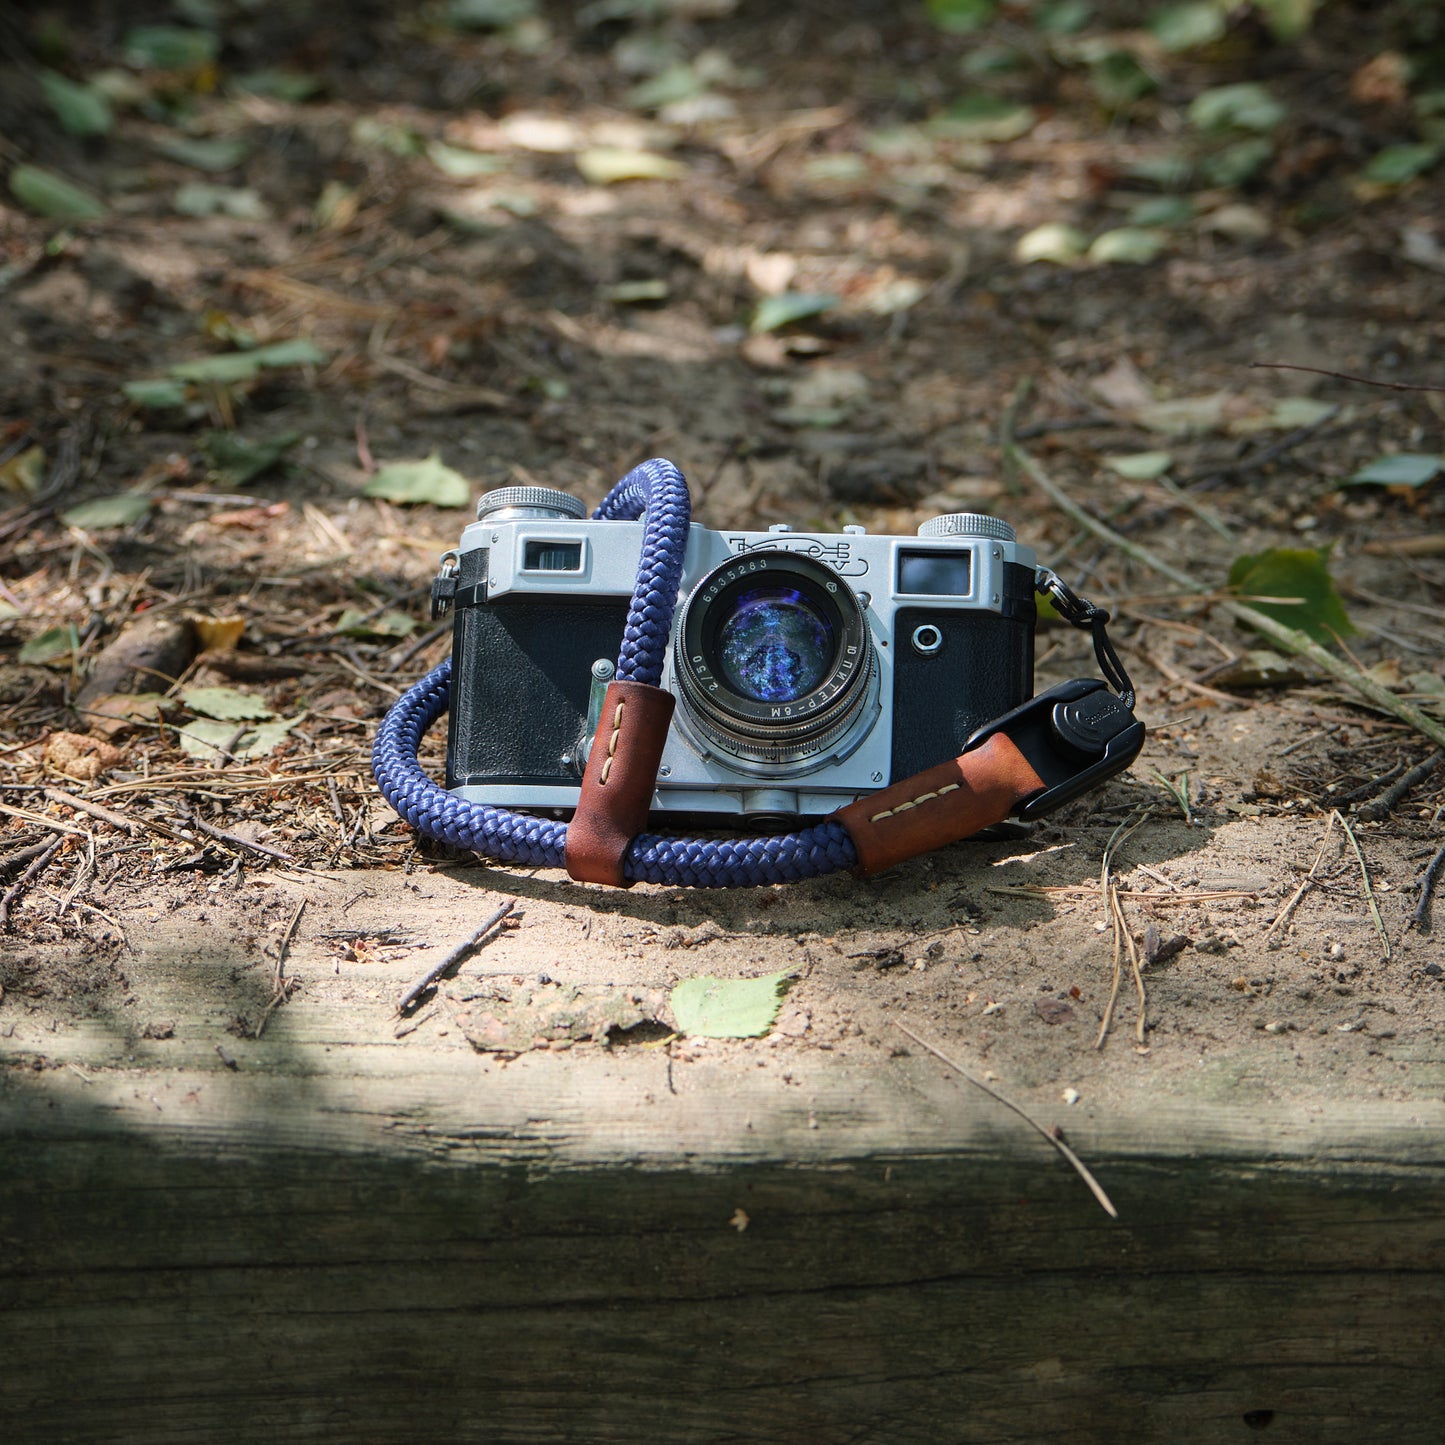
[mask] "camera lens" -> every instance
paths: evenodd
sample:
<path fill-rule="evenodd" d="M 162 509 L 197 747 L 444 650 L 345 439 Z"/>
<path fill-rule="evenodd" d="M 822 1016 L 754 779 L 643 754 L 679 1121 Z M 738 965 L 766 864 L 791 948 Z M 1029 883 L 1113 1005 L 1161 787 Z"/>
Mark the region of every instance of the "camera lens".
<path fill-rule="evenodd" d="M 720 674 L 729 687 L 741 695 L 759 702 L 792 702 L 815 689 L 822 682 L 832 662 L 835 649 L 834 629 L 822 612 L 794 587 L 783 586 L 749 589 L 733 599 L 731 613 L 718 625 L 717 651 Z"/>
<path fill-rule="evenodd" d="M 739 760 L 767 768 L 816 766 L 820 755 L 842 756 L 866 733 L 867 703 L 873 691 L 873 654 L 860 603 L 838 574 L 818 560 L 779 548 L 762 548 L 726 562 L 701 579 L 679 612 L 673 656 L 685 718 L 702 738 Z"/>

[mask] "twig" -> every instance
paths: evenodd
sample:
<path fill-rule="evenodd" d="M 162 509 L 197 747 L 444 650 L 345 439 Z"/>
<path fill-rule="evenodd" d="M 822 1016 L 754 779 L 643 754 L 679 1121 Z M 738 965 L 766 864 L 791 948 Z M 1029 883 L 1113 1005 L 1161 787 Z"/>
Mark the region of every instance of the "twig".
<path fill-rule="evenodd" d="M 26 822 L 47 828 L 54 832 L 85 837 L 91 837 L 88 831 L 73 824 L 67 823 L 30 810 L 0 804 L 0 813 L 20 819 Z"/>
<path fill-rule="evenodd" d="M 509 899 L 492 913 L 466 941 L 449 951 L 444 957 L 421 974 L 403 993 L 396 1006 L 396 1016 L 400 1016 L 439 981 L 450 969 L 460 964 L 511 911 L 516 905 L 516 899 Z"/>
<path fill-rule="evenodd" d="M 1374 822 L 1383 820 L 1409 791 L 1432 774 L 1445 758 L 1445 752 L 1437 751 L 1408 771 L 1374 801 L 1358 809 L 1358 815 L 1362 820 Z"/>
<path fill-rule="evenodd" d="M 1286 924 L 1290 916 L 1311 886 L 1317 882 L 1317 873 L 1336 822 L 1341 816 L 1337 810 L 1332 810 L 1317 854 L 1308 872 L 1286 904 L 1272 921 L 1263 941 L 1266 947 L 1270 947 L 1270 941 L 1275 932 Z"/>
<path fill-rule="evenodd" d="M 273 995 L 262 1014 L 253 1037 L 260 1039 L 271 1014 L 276 1008 L 286 1001 L 290 993 L 290 984 L 284 977 L 284 966 L 287 952 L 306 904 L 304 897 L 296 906 L 279 943 L 273 973 Z"/>
<path fill-rule="evenodd" d="M 1111 989 L 1095 1044 L 1096 1049 L 1102 1048 L 1108 1034 L 1121 985 L 1123 948 L 1126 941 L 1140 999 L 1139 1040 L 1143 1043 L 1143 1012 L 1145 996 L 1134 943 L 1118 901 L 1118 890 L 1112 879 L 1112 863 L 1115 850 L 1147 820 L 1151 810 L 1146 804 L 1143 809 L 1120 823 L 1106 843 L 1101 863 L 1100 892 L 1113 932 L 1114 951 Z"/>
<path fill-rule="evenodd" d="M 1433 857 L 1422 876 L 1420 884 L 1420 895 L 1411 919 L 1412 924 L 1422 933 L 1430 933 L 1430 904 L 1435 885 L 1445 863 L 1445 844 L 1442 844 Z"/>
<path fill-rule="evenodd" d="M 8 872 L 19 867 L 43 853 L 53 845 L 54 839 L 48 838 L 42 841 L 18 849 L 0 861 L 0 871 Z"/>
<path fill-rule="evenodd" d="M 134 820 L 112 810 L 54 787 L 47 786 L 44 790 L 44 796 L 53 801 L 72 808 L 108 823 L 132 836 L 140 830 L 140 825 Z"/>
<path fill-rule="evenodd" d="M 1313 422 L 1298 428 L 1267 446 L 1233 463 L 1206 468 L 1189 475 L 1177 485 L 1183 487 L 1190 487 L 1218 477 L 1242 475 L 1262 468 L 1311 439 L 1338 418 L 1341 409 L 1337 404 Z"/>
<path fill-rule="evenodd" d="M 42 854 L 34 860 L 22 875 L 0 899 L 0 929 L 7 926 L 11 904 L 32 881 L 39 876 L 63 846 L 64 841 L 63 837 L 56 837 Z"/>
<path fill-rule="evenodd" d="M 246 839 L 237 834 L 218 828 L 202 819 L 193 812 L 188 815 L 187 822 L 201 833 L 213 839 L 272 858 L 295 866 L 297 861 L 293 856 L 275 848 Z"/>
<path fill-rule="evenodd" d="M 1445 392 L 1445 386 L 1403 383 L 1345 373 L 1337 371 L 1293 364 L 1266 362 L 1251 362 L 1250 369 L 1280 369 L 1311 373 L 1353 383 L 1407 392 Z"/>
<path fill-rule="evenodd" d="M 932 1043 L 924 1039 L 907 1026 L 895 1020 L 895 1025 L 900 1031 L 994 1100 L 1009 1109 L 1040 1134 L 1063 1155 L 1083 1180 L 1106 1213 L 1112 1218 L 1118 1219 L 1118 1211 L 1095 1177 L 1083 1162 L 1055 1131 L 1039 1123 L 1019 1105 L 974 1075 Z"/>
<path fill-rule="evenodd" d="M 1445 725 L 1396 695 L 1356 667 L 1340 659 L 1303 633 L 1244 603 L 1228 599 L 1213 599 L 1213 605 L 1219 606 L 1244 625 L 1267 636 L 1287 650 L 1301 656 L 1363 697 L 1373 707 L 1399 719 L 1445 749 Z M 1119 534 L 1074 502 L 1016 442 L 1010 433 L 1001 436 L 1002 451 L 1065 514 L 1126 555 L 1166 577 L 1191 594 L 1200 594 L 1208 590 L 1197 578 L 1173 566 L 1142 545 Z"/>
<path fill-rule="evenodd" d="M 1349 822 L 1335 810 L 1343 830 L 1357 858 L 1368 904 L 1382 944 L 1384 962 L 1389 962 L 1392 957 L 1392 951 L 1387 931 L 1378 907 L 1363 853 Z"/>

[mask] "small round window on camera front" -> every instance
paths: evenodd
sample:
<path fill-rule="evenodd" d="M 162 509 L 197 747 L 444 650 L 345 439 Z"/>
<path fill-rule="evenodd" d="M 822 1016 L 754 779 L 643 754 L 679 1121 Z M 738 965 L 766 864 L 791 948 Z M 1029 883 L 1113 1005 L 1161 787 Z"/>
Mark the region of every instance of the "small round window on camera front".
<path fill-rule="evenodd" d="M 920 655 L 931 656 L 939 652 L 943 643 L 943 637 L 939 628 L 931 624 L 925 624 L 916 628 L 911 635 L 911 644 Z"/>

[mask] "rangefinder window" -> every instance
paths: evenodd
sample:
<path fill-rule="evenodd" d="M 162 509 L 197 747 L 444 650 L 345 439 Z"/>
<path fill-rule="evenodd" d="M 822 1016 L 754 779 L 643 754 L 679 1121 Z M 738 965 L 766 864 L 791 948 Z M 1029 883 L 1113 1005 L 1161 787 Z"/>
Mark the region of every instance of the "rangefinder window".
<path fill-rule="evenodd" d="M 565 542 L 529 540 L 525 544 L 523 570 L 528 571 L 555 572 L 578 572 L 582 570 L 582 542 Z"/>
<path fill-rule="evenodd" d="M 898 555 L 897 589 L 900 593 L 933 596 L 967 596 L 971 589 L 971 552 L 962 550 L 935 552 L 901 550 Z"/>

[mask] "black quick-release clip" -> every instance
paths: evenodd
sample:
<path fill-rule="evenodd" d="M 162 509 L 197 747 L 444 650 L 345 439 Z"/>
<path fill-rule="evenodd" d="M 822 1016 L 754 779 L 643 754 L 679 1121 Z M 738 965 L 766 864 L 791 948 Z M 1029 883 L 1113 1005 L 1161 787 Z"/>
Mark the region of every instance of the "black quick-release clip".
<path fill-rule="evenodd" d="M 1129 767 L 1141 751 L 1146 728 L 1132 713 L 1136 692 L 1106 632 L 1110 613 L 1079 597 L 1050 569 L 1038 568 L 1035 585 L 1067 623 L 1091 633 L 1098 664 L 1108 682 L 1098 679 L 1074 679 L 1051 688 L 973 733 L 964 750 L 966 754 L 1000 732 L 1007 735 L 1032 766 L 1045 787 L 1027 798 L 1014 814 L 1025 821 L 1045 815 Z"/>

